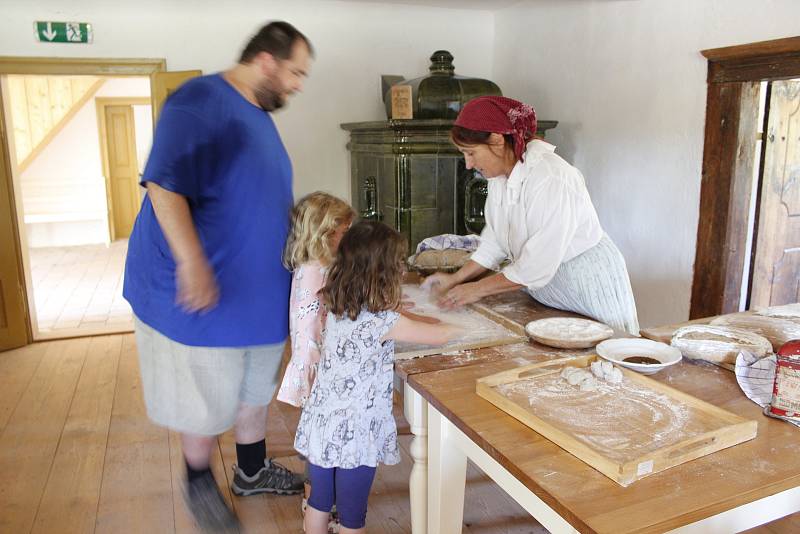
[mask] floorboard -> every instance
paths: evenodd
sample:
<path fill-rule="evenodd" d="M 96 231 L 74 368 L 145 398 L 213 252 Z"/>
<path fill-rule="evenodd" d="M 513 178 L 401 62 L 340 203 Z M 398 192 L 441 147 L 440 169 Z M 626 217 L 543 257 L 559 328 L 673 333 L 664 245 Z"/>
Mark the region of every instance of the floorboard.
<path fill-rule="evenodd" d="M 52 532 L 145 533 L 194 533 L 199 532 L 182 499 L 184 468 L 179 435 L 151 424 L 145 413 L 133 335 L 127 334 L 44 342 L 0 354 L 0 494 L 0 533 Z M 235 456 L 235 437 L 231 431 L 222 436 L 212 458 L 212 470 L 225 496 L 239 515 L 243 532 L 256 534 L 301 533 L 300 496 L 261 495 L 242 498 L 231 495 L 229 488 Z M 475 466 L 468 464 L 463 533 L 470 534 L 540 534 L 547 532 Z M 370 534 L 410 534 L 408 483 L 412 461 L 408 451 L 412 439 L 398 405 L 395 410 L 400 436 L 401 464 L 379 467 L 370 500 L 368 527 Z M 275 401 L 270 405 L 267 438 L 268 453 L 295 471 L 304 467 L 292 450 L 293 438 L 300 410 Z M 785 534 L 800 531 L 800 513 L 747 532 L 751 534 Z"/>

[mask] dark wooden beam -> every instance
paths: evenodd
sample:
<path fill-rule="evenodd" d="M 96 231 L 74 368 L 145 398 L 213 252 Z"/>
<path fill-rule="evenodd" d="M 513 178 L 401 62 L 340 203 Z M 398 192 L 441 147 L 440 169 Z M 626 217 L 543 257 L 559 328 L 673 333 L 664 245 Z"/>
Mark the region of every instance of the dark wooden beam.
<path fill-rule="evenodd" d="M 800 52 L 800 36 L 766 41 L 762 41 L 743 45 L 738 45 L 704 50 L 700 53 L 711 62 L 716 62 L 734 60 L 740 60 L 749 58 L 780 55 Z"/>
<path fill-rule="evenodd" d="M 759 42 L 743 45 L 704 50 L 700 53 L 709 61 L 708 83 L 787 79 L 795 77 L 800 70 L 800 37 L 790 37 L 788 38 Z"/>
<path fill-rule="evenodd" d="M 700 206 L 697 237 L 697 244 L 691 302 L 690 319 L 738 311 L 746 254 L 746 246 L 749 224 L 749 212 L 755 156 L 755 140 L 758 129 L 757 119 L 759 86 L 757 82 L 745 83 L 716 83 L 708 85 L 705 144 L 702 174 Z"/>

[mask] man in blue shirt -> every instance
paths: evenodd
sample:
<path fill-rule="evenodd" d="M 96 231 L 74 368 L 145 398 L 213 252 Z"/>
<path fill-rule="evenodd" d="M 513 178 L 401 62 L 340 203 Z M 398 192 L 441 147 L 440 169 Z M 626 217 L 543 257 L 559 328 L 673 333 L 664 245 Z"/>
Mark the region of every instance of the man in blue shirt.
<path fill-rule="evenodd" d="M 144 396 L 148 414 L 153 422 L 180 432 L 187 471 L 187 504 L 202 527 L 218 531 L 236 526 L 236 518 L 223 501 L 208 465 L 218 435 L 235 426 L 237 457 L 232 488 L 237 496 L 263 492 L 297 494 L 303 489 L 302 478 L 266 457 L 265 439 L 267 408 L 279 379 L 281 357 L 288 332 L 288 306 L 290 275 L 281 262 L 293 200 L 291 162 L 269 113 L 283 106 L 290 95 L 302 89 L 314 53 L 308 39 L 287 22 L 273 22 L 263 27 L 246 46 L 237 65 L 225 72 L 190 80 L 167 99 L 156 128 L 152 148 L 141 182 L 148 189 L 129 241 L 123 294 L 133 308 Z"/>

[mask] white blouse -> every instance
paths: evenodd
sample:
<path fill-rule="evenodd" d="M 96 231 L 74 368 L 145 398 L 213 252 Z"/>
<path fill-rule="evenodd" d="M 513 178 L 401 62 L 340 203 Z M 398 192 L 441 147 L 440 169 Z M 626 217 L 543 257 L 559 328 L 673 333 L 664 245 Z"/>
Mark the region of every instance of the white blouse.
<path fill-rule="evenodd" d="M 547 285 L 561 264 L 570 260 L 598 244 L 604 234 L 593 206 L 581 172 L 554 153 L 555 147 L 541 140 L 534 140 L 528 143 L 523 163 L 517 162 L 509 177 L 502 176 L 488 179 L 488 195 L 484 211 L 486 224 L 481 234 L 480 245 L 470 258 L 485 268 L 496 270 L 506 258 L 512 262 L 500 271 L 512 282 L 534 289 Z"/>

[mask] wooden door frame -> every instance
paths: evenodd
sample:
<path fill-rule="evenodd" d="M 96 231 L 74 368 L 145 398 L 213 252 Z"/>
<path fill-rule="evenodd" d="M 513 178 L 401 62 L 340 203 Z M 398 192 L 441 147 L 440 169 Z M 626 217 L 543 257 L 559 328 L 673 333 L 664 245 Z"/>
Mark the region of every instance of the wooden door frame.
<path fill-rule="evenodd" d="M 123 76 L 148 76 L 166 70 L 166 61 L 162 58 L 71 58 L 0 56 L 0 76 L 11 74 L 62 75 Z M 12 227 L 15 238 L 12 242 L 0 244 L 0 256 L 7 258 L 15 258 L 19 279 L 22 286 L 21 297 L 28 344 L 33 341 L 36 324 L 33 291 L 26 240 L 21 219 L 21 199 L 15 192 L 19 190 L 19 184 L 14 183 L 16 173 L 12 171 L 8 134 L 6 132 L 5 108 L 2 91 L 0 91 L 0 147 L 0 187 L 7 188 L 11 204 L 10 214 Z"/>
<path fill-rule="evenodd" d="M 116 234 L 116 230 L 113 217 L 114 213 L 112 187 L 110 176 L 108 146 L 108 137 L 107 124 L 105 110 L 106 106 L 118 106 L 151 105 L 153 101 L 148 97 L 96 97 L 95 101 L 97 113 L 98 129 L 100 144 L 100 150 L 102 169 L 105 181 L 106 194 L 108 218 L 109 236 L 110 241 L 114 241 Z M 137 160 L 137 170 L 138 168 L 138 158 Z M 133 125 L 135 135 L 135 124 L 134 127 Z"/>
<path fill-rule="evenodd" d="M 755 139 L 760 126 L 757 122 L 758 93 L 752 89 L 762 81 L 796 78 L 800 76 L 800 36 L 736 46 L 705 50 L 701 52 L 708 62 L 706 121 L 698 227 L 690 312 L 690 319 L 705 317 L 738 311 L 745 264 Z"/>

